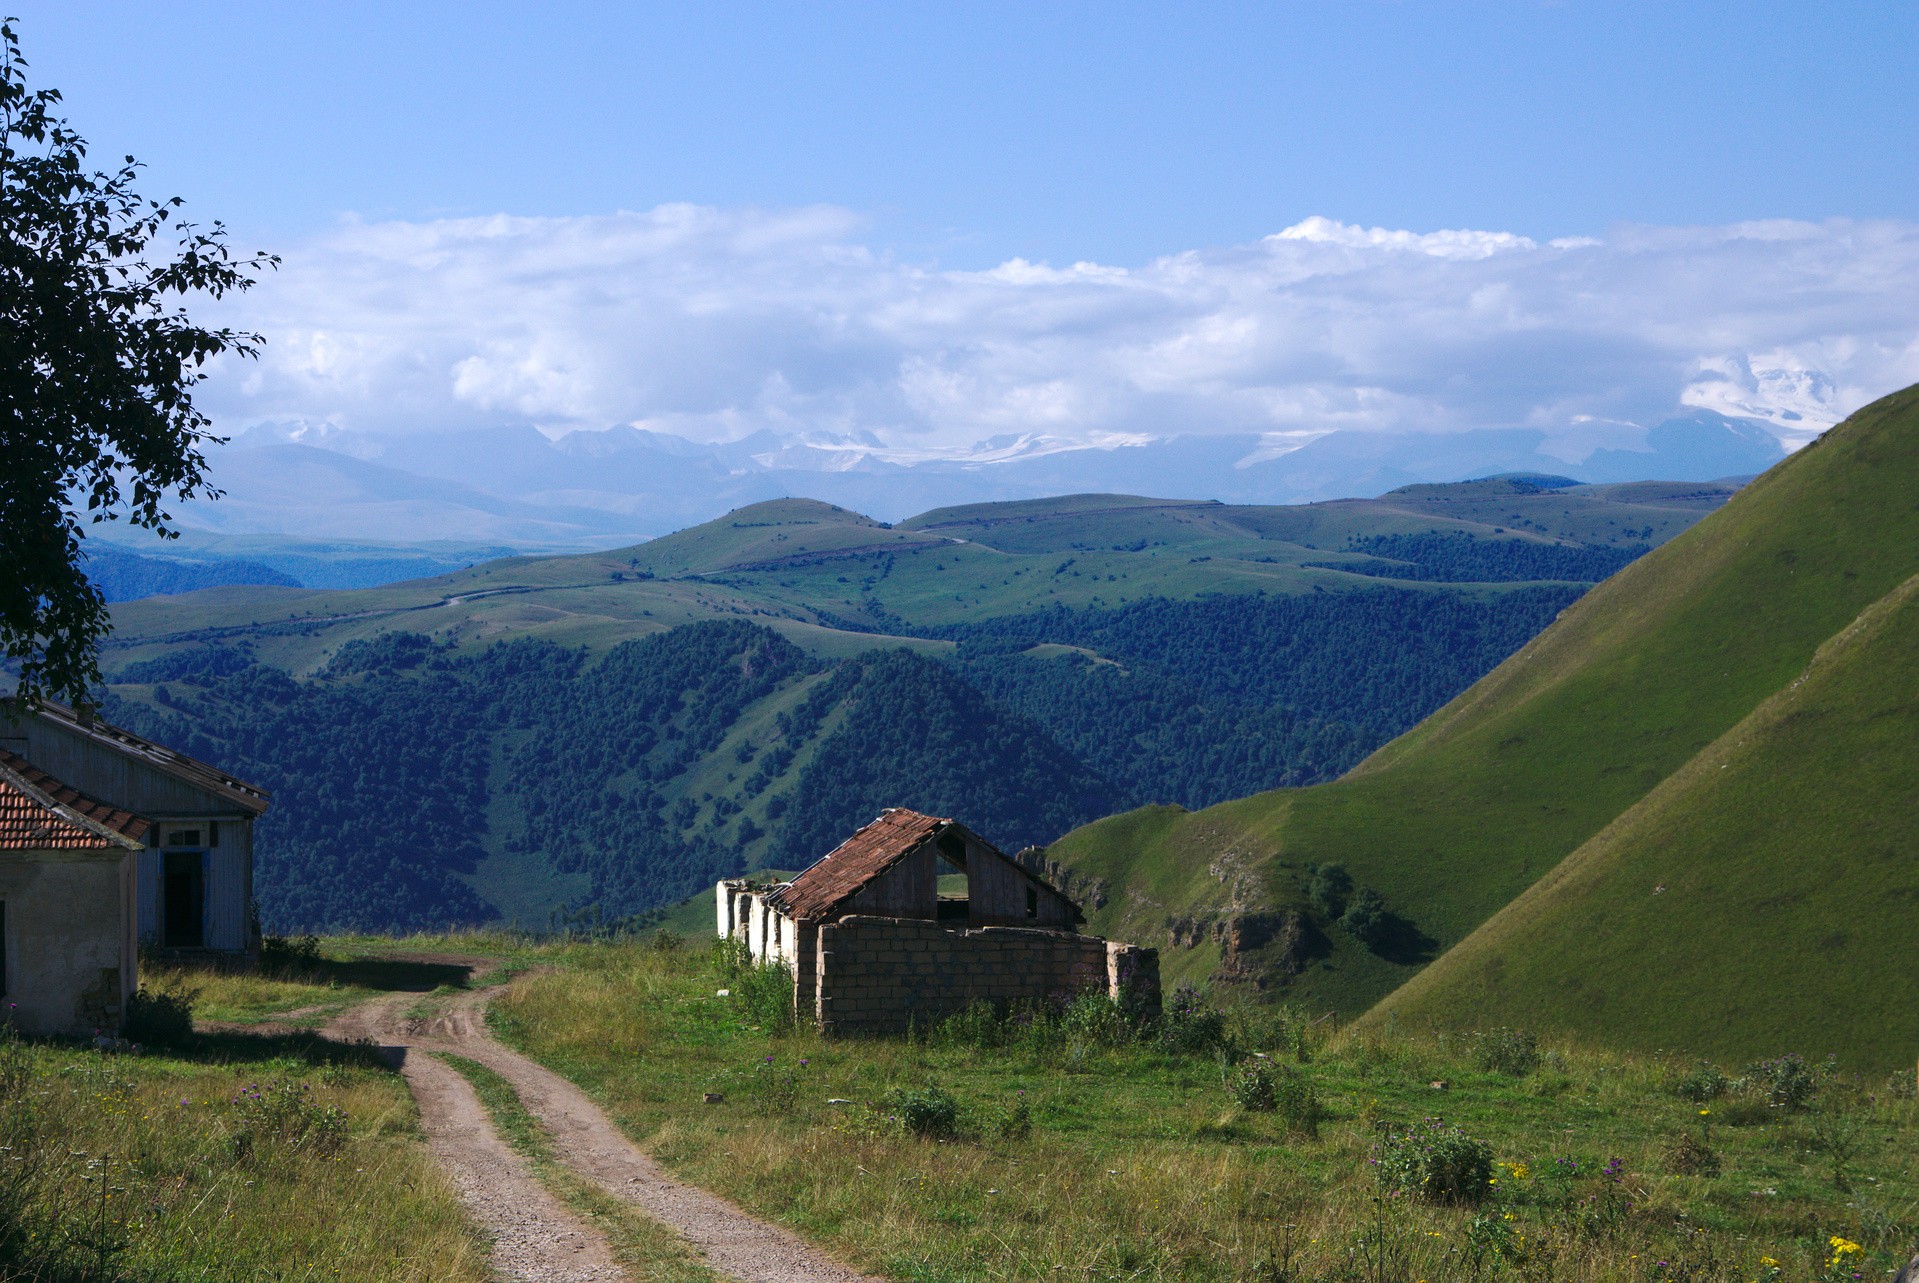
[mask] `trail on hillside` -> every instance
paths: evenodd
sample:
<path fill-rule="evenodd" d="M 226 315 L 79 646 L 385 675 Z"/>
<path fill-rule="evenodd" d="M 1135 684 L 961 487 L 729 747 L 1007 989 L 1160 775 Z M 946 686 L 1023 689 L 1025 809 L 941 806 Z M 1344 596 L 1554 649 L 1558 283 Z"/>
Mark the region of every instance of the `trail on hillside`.
<path fill-rule="evenodd" d="M 478 1062 L 503 1077 L 547 1134 L 555 1157 L 587 1180 L 673 1229 L 702 1252 L 707 1267 L 744 1283 L 883 1283 L 831 1258 L 795 1235 L 670 1174 L 640 1149 L 573 1083 L 494 1040 L 485 1024 L 486 991 L 462 993 L 424 1021 L 405 1015 L 418 994 L 400 994 L 355 1007 L 328 1026 L 331 1037 L 369 1039 L 397 1057 L 417 1100 L 433 1152 L 446 1164 L 470 1209 L 499 1237 L 494 1264 L 510 1278 L 532 1282 L 621 1279 L 604 1238 L 557 1202 L 498 1136 L 474 1092 L 457 1072 L 425 1053 L 451 1052 Z M 473 959 L 422 956 L 422 960 L 469 962 Z"/>

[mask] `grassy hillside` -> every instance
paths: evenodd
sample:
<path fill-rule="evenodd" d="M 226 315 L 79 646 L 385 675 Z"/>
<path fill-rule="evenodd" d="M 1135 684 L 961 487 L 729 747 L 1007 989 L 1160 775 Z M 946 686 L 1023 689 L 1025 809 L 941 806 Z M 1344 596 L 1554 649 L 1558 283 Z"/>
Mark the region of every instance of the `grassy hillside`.
<path fill-rule="evenodd" d="M 1439 950 L 1467 935 L 1799 674 L 1824 642 L 1919 570 L 1919 388 L 1877 402 L 1746 488 L 1720 511 L 1590 592 L 1544 633 L 1459 697 L 1333 784 L 1256 795 L 1188 815 L 1162 811 L 1099 822 L 1056 843 L 1050 853 L 1064 874 L 1104 896 L 1094 927 L 1166 946 L 1174 974 L 1199 966 L 1180 957 L 1188 941 L 1238 940 L 1236 970 L 1317 1001 L 1360 1011 L 1396 987 Z M 1367 947 L 1309 904 L 1310 865 L 1343 864 L 1357 888 L 1376 888 L 1393 918 L 1379 943 Z"/>
<path fill-rule="evenodd" d="M 886 804 L 960 814 L 1011 849 L 1149 801 L 1198 806 L 1267 788 L 1330 779 L 1485 673 L 1599 578 L 1732 493 L 1724 486 L 1585 487 L 1507 477 L 1296 510 L 1098 495 L 934 513 L 897 529 L 827 503 L 771 501 L 630 549 L 582 556 L 506 558 L 440 577 L 360 591 L 230 588 L 125 604 L 116 610 L 108 716 L 266 784 L 277 798 L 259 833 L 261 907 L 275 927 L 406 928 L 503 919 L 530 924 L 644 912 L 712 879 L 760 863 L 804 865 Z"/>
<path fill-rule="evenodd" d="M 1761 1082 L 1715 1096 L 1707 1119 L 1678 1089 L 1691 1064 L 1556 1041 L 1539 1047 L 1402 1029 L 1336 1037 L 1283 1006 L 1198 1010 L 1137 1031 L 1098 998 L 1002 1020 L 978 1010 L 905 1037 L 827 1038 L 773 1019 L 777 987 L 724 966 L 724 953 L 633 943 L 552 948 L 494 1007 L 501 1036 L 581 1085 L 680 1178 L 720 1192 L 889 1278 L 939 1283 L 1072 1278 L 1166 1283 L 1550 1280 L 1554 1283 L 1791 1283 L 1886 1276 L 1911 1253 L 1918 1182 L 1910 1159 L 1911 1077 L 1818 1075 L 1798 1108 L 1769 1108 Z M 1393 1185 L 1394 1157 L 1430 1144 L 1434 1114 L 1445 1116 L 1444 1151 L 1486 1163 L 1450 1205 Z M 1245 1088 L 1262 1080 L 1277 1088 L 1270 1102 Z M 1821 1137 L 1843 1137 L 1838 1157 Z"/>
<path fill-rule="evenodd" d="M 872 647 L 877 637 L 927 651 L 941 648 L 921 634 L 978 620 L 1057 609 L 1118 608 L 1144 600 L 1376 590 L 1394 561 L 1368 555 L 1359 543 L 1382 536 L 1469 535 L 1486 544 L 1578 550 L 1659 543 L 1731 496 L 1729 486 L 1661 483 L 1546 489 L 1524 481 L 1492 480 L 1449 486 L 1421 486 L 1377 498 L 1280 508 L 1100 495 L 939 510 L 890 528 L 854 512 L 804 498 L 770 501 L 632 548 L 568 556 L 503 558 L 455 573 L 360 590 L 230 587 L 118 604 L 105 662 L 110 668 L 210 642 L 249 644 L 260 661 L 301 674 L 318 671 L 341 645 L 400 629 L 475 651 L 504 637 L 533 637 L 600 653 L 628 640 L 702 620 L 750 618 L 774 628 L 814 656 L 838 658 Z M 1433 576 L 1410 586 L 1432 591 Z"/>
<path fill-rule="evenodd" d="M 1807 669 L 1367 1018 L 1490 1020 L 1597 1035 L 1627 1047 L 1683 1046 L 1734 1058 L 1781 1046 L 1842 1054 L 1848 1064 L 1883 1069 L 1909 1064 L 1919 1044 L 1919 963 L 1908 947 L 1910 908 L 1919 898 L 1919 578 L 1916 574 L 1820 647 Z"/>

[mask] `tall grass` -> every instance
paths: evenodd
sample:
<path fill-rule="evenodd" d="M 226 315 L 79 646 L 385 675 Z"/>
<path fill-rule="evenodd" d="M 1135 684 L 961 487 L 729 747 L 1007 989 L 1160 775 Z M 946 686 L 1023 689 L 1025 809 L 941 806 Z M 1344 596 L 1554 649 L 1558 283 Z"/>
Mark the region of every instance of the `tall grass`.
<path fill-rule="evenodd" d="M 4 1283 L 207 1283 L 328 1280 L 415 1283 L 488 1279 L 485 1248 L 418 1140 L 410 1100 L 396 1075 L 353 1057 L 327 1065 L 287 1055 L 238 1064 L 211 1064 L 158 1056 L 113 1056 L 57 1045 L 31 1045 L 0 1033 L 0 1280 Z"/>
<path fill-rule="evenodd" d="M 1697 1063 L 1500 1038 L 1530 1051 L 1481 1068 L 1487 1040 L 1388 1029 L 1335 1039 L 1295 1013 L 1225 1012 L 1193 1043 L 1084 1012 L 973 1013 L 910 1038 L 823 1038 L 803 1027 L 779 1033 L 758 1021 L 704 955 L 615 945 L 558 951 L 559 971 L 521 978 L 495 1006 L 502 1034 L 594 1091 L 628 1130 L 683 1175 L 814 1235 L 870 1268 L 911 1280 L 1123 1279 L 1340 1281 L 1503 1278 L 1592 1283 L 1653 1279 L 1724 1283 L 1761 1277 L 1762 1256 L 1782 1262 L 1780 1279 L 1828 1279 L 1833 1237 L 1862 1245 L 1847 1269 L 1881 1270 L 1903 1260 L 1919 1237 L 1919 1192 L 1904 1144 L 1917 1115 L 1909 1093 L 1869 1090 L 1827 1073 L 1820 1090 L 1845 1125 L 1751 1099 L 1737 1126 L 1711 1126 L 1717 1175 L 1679 1174 L 1670 1159 L 1677 1138 L 1698 1132 L 1700 1104 L 1681 1094 Z M 1485 1202 L 1446 1204 L 1396 1190 L 1375 1175 L 1380 1144 L 1431 1116 L 1490 1146 L 1496 1164 Z M 1281 1109 L 1240 1109 L 1228 1088 L 1234 1068 L 1261 1064 L 1311 1096 L 1311 1128 Z M 953 1102 L 951 1126 L 913 1126 L 942 1096 Z M 1843 1163 L 1821 1149 L 1843 1140 Z"/>

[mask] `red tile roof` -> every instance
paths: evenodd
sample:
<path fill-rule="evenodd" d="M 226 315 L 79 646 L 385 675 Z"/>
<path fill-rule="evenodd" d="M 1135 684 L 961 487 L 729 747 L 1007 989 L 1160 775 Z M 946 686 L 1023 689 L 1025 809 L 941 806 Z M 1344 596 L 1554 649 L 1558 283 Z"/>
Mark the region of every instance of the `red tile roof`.
<path fill-rule="evenodd" d="M 950 824 L 951 820 L 925 815 L 903 808 L 889 809 L 769 896 L 769 903 L 795 921 L 821 918 Z"/>
<path fill-rule="evenodd" d="M 149 827 L 148 819 L 111 806 L 69 787 L 15 754 L 0 749 L 0 851 L 118 851 L 139 847 Z"/>

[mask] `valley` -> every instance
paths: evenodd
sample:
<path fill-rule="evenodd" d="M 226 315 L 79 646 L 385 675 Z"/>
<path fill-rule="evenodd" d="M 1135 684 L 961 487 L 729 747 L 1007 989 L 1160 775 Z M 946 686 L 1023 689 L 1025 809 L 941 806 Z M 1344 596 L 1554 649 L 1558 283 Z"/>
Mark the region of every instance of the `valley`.
<path fill-rule="evenodd" d="M 1106 496 L 937 510 L 894 527 L 815 501 L 775 501 L 615 553 L 495 561 L 455 574 L 353 592 L 229 586 L 116 605 L 108 717 L 260 781 L 278 800 L 263 825 L 258 900 L 271 928 L 413 928 L 504 919 L 529 925 L 629 919 L 749 867 L 801 867 L 886 804 L 967 816 L 1009 850 L 1046 842 L 1081 824 L 1147 802 L 1199 807 L 1271 787 L 1329 780 L 1501 661 L 1599 579 L 1726 501 L 1733 487 L 1687 483 L 1595 487 L 1525 476 L 1411 489 L 1376 499 L 1264 508 Z"/>

